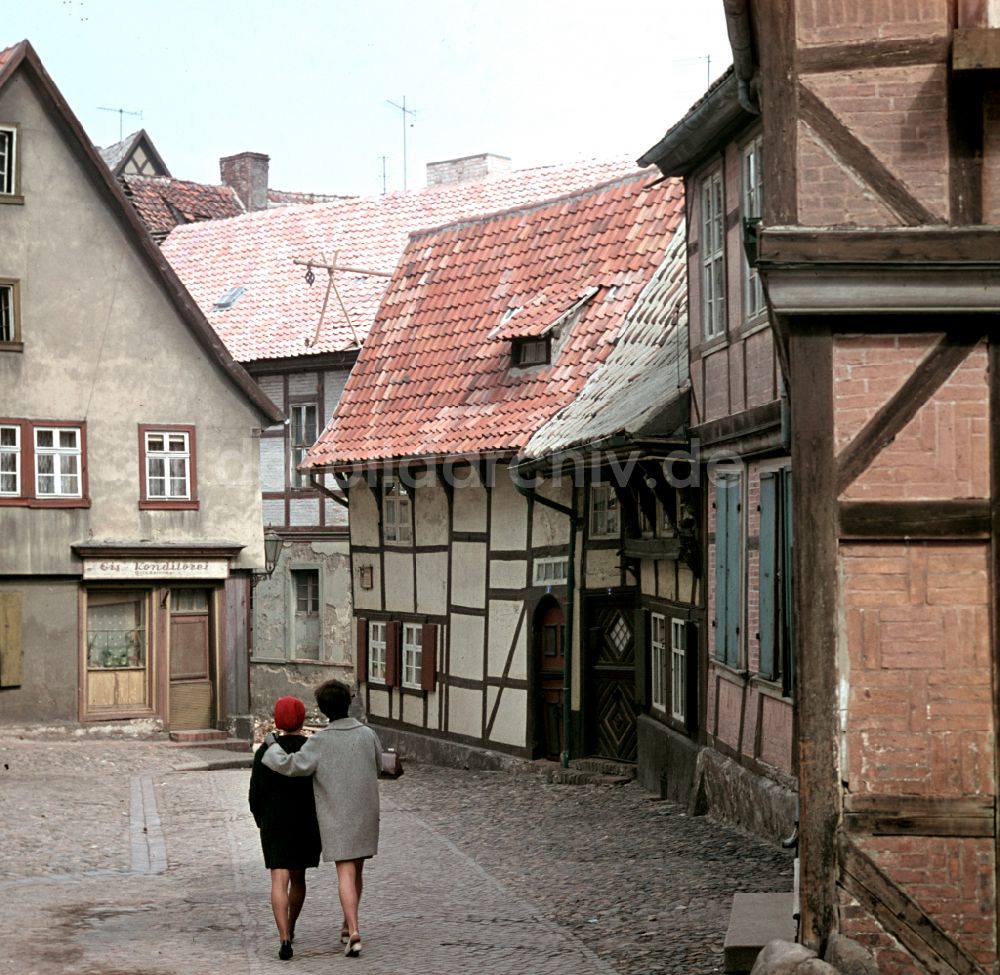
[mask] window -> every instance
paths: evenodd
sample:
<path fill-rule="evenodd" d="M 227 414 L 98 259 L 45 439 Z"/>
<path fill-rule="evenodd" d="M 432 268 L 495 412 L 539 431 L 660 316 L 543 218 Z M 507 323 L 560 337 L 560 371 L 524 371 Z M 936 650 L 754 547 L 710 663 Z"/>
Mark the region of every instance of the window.
<path fill-rule="evenodd" d="M 667 707 L 668 679 L 668 662 L 666 656 L 666 618 L 662 615 L 653 612 L 650 616 L 650 636 L 652 680 L 652 708 L 665 712 Z"/>
<path fill-rule="evenodd" d="M 422 662 L 422 627 L 418 624 L 404 623 L 403 627 L 402 656 L 402 687 L 421 688 Z"/>
<path fill-rule="evenodd" d="M 724 193 L 721 167 L 707 178 L 702 186 L 701 202 L 702 212 L 701 217 L 702 287 L 701 304 L 704 340 L 711 339 L 725 332 L 725 226 Z"/>
<path fill-rule="evenodd" d="M 412 540 L 411 512 L 412 504 L 406 487 L 397 479 L 387 479 L 383 484 L 383 528 L 385 541 L 409 544 Z"/>
<path fill-rule="evenodd" d="M 10 345 L 21 342 L 20 316 L 19 309 L 19 293 L 16 281 L 0 279 L 0 345 Z"/>
<path fill-rule="evenodd" d="M 291 653 L 294 658 L 318 660 L 320 655 L 320 577 L 319 570 L 314 568 L 293 568 L 290 573 L 293 605 L 292 638 Z"/>
<path fill-rule="evenodd" d="M 87 665 L 91 669 L 145 668 L 147 652 L 147 594 L 140 591 L 115 591 L 111 592 L 89 592 L 87 600 Z"/>
<path fill-rule="evenodd" d="M 742 159 L 742 208 L 744 220 L 759 219 L 762 214 L 762 139 L 759 135 L 744 149 Z M 744 317 L 749 320 L 760 314 L 765 308 L 762 284 L 756 268 L 751 267 L 744 253 L 742 262 L 743 268 L 743 293 Z"/>
<path fill-rule="evenodd" d="M 369 627 L 368 656 L 368 665 L 367 676 L 369 681 L 377 683 L 385 683 L 386 677 L 386 624 L 382 622 L 370 622 Z"/>
<path fill-rule="evenodd" d="M 687 677 L 687 646 L 685 621 L 677 619 L 671 619 L 671 713 L 673 718 L 682 721 L 686 721 L 687 714 L 686 701 L 688 684 Z"/>
<path fill-rule="evenodd" d="M 715 493 L 715 660 L 737 669 L 741 662 L 740 641 L 741 635 L 742 583 L 741 537 L 742 527 L 742 480 L 739 474 L 719 474 L 717 478 Z"/>
<path fill-rule="evenodd" d="M 218 311 L 227 310 L 233 306 L 237 300 L 241 297 L 245 290 L 243 287 L 237 286 L 229 289 L 214 302 L 213 309 Z"/>
<path fill-rule="evenodd" d="M 166 426 L 158 427 L 139 425 L 140 465 L 140 508 L 197 508 L 195 468 L 195 439 L 194 428 L 189 426 Z"/>
<path fill-rule="evenodd" d="M 792 532 L 791 471 L 787 468 L 761 473 L 760 484 L 759 587 L 759 613 L 760 675 L 770 681 L 781 682 L 783 694 L 792 694 L 794 676 L 792 586 Z"/>
<path fill-rule="evenodd" d="M 291 442 L 290 447 L 290 482 L 293 487 L 300 488 L 310 487 L 308 473 L 296 470 L 307 452 L 317 439 L 317 405 L 312 403 L 292 405 L 290 409 Z"/>
<path fill-rule="evenodd" d="M 0 425 L 0 495 L 18 497 L 21 493 L 20 438 L 21 432 L 20 427 L 15 425 Z"/>
<path fill-rule="evenodd" d="M 8 196 L 18 195 L 19 191 L 17 183 L 16 155 L 17 151 L 17 130 L 9 126 L 0 126 L 0 194 Z"/>
<path fill-rule="evenodd" d="M 515 339 L 512 344 L 512 352 L 513 364 L 518 367 L 524 367 L 543 364 L 547 364 L 550 360 L 550 341 L 546 338 Z"/>
<path fill-rule="evenodd" d="M 81 450 L 80 429 L 75 427 L 34 427 L 35 487 L 38 497 L 69 498 L 82 496 L 81 475 Z"/>
<path fill-rule="evenodd" d="M 538 558 L 534 560 L 534 585 L 566 584 L 568 576 L 568 559 L 564 557 L 550 557 L 548 558 Z"/>
<path fill-rule="evenodd" d="M 617 537 L 620 533 L 619 503 L 618 498 L 611 485 L 605 484 L 597 484 L 591 488 L 591 537 Z"/>

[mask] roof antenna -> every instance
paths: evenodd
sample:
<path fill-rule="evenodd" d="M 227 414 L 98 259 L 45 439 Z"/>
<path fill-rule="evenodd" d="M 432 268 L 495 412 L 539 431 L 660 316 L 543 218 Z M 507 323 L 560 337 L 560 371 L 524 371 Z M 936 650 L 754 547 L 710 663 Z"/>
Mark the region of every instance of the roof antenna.
<path fill-rule="evenodd" d="M 406 108 L 406 99 L 404 94 L 401 105 L 387 99 L 387 103 L 400 110 L 402 114 L 403 130 L 403 186 L 404 192 L 407 188 L 407 137 L 406 133 L 407 127 L 407 115 L 415 117 L 417 111 Z M 412 127 L 412 121 L 409 126 Z"/>
<path fill-rule="evenodd" d="M 116 108 L 98 107 L 100 110 L 113 112 L 117 112 L 119 115 L 119 122 L 120 126 L 119 143 L 123 138 L 123 117 L 126 113 L 131 116 L 137 116 L 141 121 L 142 117 L 142 110 L 136 111 L 129 111 L 122 108 Z"/>

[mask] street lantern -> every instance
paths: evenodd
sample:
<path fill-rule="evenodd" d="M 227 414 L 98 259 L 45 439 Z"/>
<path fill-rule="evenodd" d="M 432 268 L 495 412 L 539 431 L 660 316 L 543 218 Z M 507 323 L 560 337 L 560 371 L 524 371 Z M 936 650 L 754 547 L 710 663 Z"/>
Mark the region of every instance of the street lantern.
<path fill-rule="evenodd" d="M 263 572 L 253 571 L 251 582 L 254 587 L 264 579 L 270 577 L 273 573 L 277 564 L 283 545 L 283 538 L 269 526 L 264 535 L 264 547 L 265 567 Z"/>

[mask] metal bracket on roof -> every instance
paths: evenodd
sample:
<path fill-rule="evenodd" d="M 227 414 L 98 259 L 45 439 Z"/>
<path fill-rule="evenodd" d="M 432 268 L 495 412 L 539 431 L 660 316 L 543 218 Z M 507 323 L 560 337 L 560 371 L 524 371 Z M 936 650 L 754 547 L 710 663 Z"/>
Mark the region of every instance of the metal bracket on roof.
<path fill-rule="evenodd" d="M 312 337 L 305 340 L 306 347 L 314 347 L 323 323 L 331 290 L 336 296 L 342 312 L 351 331 L 355 346 L 360 348 L 361 342 L 334 280 L 334 272 L 339 271 L 379 277 L 391 277 L 391 273 L 387 272 L 337 265 L 338 252 L 335 252 L 332 262 L 326 262 L 325 255 L 320 254 L 319 259 L 293 259 L 294 264 L 306 267 L 306 281 L 311 285 L 314 279 L 313 268 L 324 268 L 328 274 L 328 283 L 319 318 Z"/>

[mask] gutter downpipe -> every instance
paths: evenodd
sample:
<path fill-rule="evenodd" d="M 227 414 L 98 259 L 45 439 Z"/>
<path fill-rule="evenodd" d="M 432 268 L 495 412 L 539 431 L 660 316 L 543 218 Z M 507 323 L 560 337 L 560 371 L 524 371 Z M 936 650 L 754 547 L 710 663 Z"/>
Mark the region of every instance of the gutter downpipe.
<path fill-rule="evenodd" d="M 569 768 L 569 747 L 571 723 L 572 640 L 575 604 L 575 556 L 577 525 L 576 498 L 575 483 L 572 483 L 572 498 L 571 507 L 561 504 L 538 494 L 535 487 L 528 487 L 522 483 L 519 477 L 515 476 L 513 480 L 516 490 L 526 498 L 537 502 L 567 516 L 570 520 L 569 550 L 567 568 L 567 586 L 566 609 L 563 638 L 564 670 L 562 694 L 563 700 L 563 747 L 560 754 L 560 761 L 563 768 Z"/>
<path fill-rule="evenodd" d="M 753 86 L 755 71 L 752 49 L 752 35 L 747 0 L 724 0 L 725 15 L 728 34 L 733 55 L 733 67 L 737 82 L 737 95 L 740 106 L 750 114 L 760 115 L 760 108 L 758 98 Z"/>

